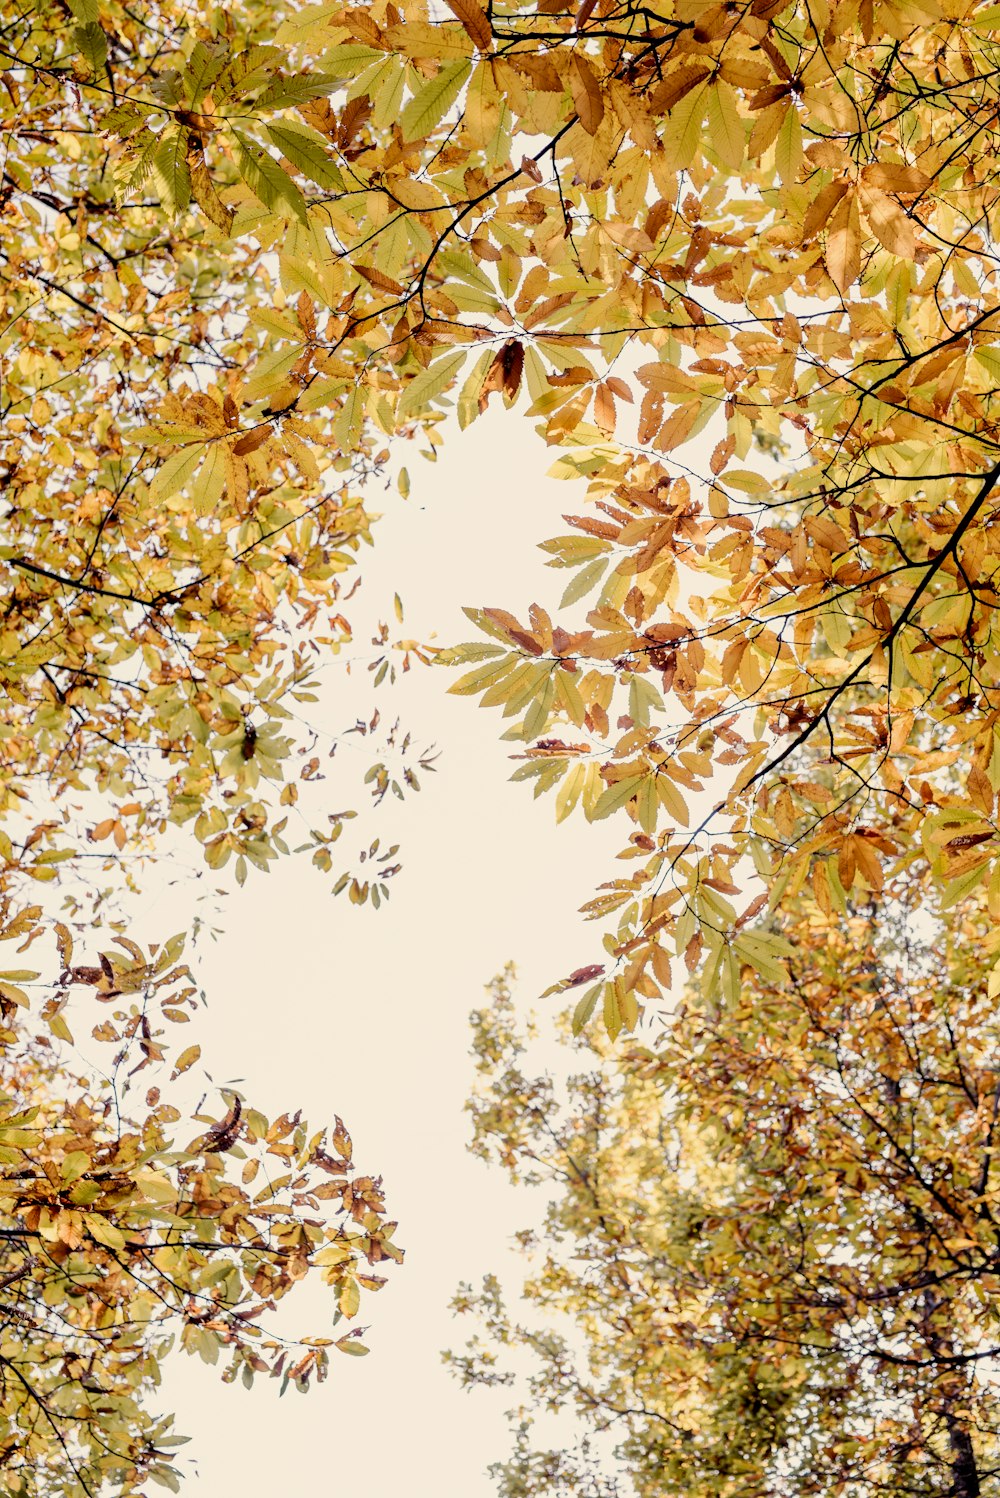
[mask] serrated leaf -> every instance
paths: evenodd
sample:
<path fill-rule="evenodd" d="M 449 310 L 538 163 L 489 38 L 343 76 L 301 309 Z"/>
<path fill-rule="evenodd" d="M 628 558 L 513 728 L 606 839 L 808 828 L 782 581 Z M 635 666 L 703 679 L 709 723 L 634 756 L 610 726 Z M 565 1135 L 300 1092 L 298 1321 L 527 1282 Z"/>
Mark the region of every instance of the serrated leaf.
<path fill-rule="evenodd" d="M 560 603 L 560 607 L 567 607 L 578 601 L 592 591 L 600 583 L 608 564 L 608 558 L 598 558 L 588 563 L 579 569 L 564 591 Z"/>
<path fill-rule="evenodd" d="M 226 54 L 221 46 L 210 47 L 199 39 L 195 43 L 183 78 L 187 86 L 187 98 L 192 105 L 199 103 L 221 73 L 226 63 Z"/>
<path fill-rule="evenodd" d="M 184 487 L 191 479 L 197 470 L 205 455 L 205 444 L 195 444 L 181 449 L 164 462 L 157 471 L 151 487 L 154 498 L 158 501 L 163 501 Z"/>
<path fill-rule="evenodd" d="M 337 88 L 340 78 L 332 73 L 311 72 L 296 75 L 276 77 L 263 89 L 256 102 L 256 107 L 261 110 L 270 110 L 294 107 L 312 100 L 327 96 Z"/>
<path fill-rule="evenodd" d="M 272 144 L 300 171 L 317 184 L 334 192 L 344 192 L 344 180 L 338 167 L 327 151 L 322 136 L 306 127 L 283 120 L 266 125 L 266 133 Z"/>
<path fill-rule="evenodd" d="M 123 161 L 116 176 L 119 201 L 124 201 L 145 184 L 150 175 L 160 143 L 159 138 L 146 132 L 149 139 L 141 138 L 141 148 L 136 152 L 130 153 Z"/>
<path fill-rule="evenodd" d="M 444 116 L 457 98 L 472 68 L 471 62 L 464 60 L 441 68 L 436 77 L 424 86 L 409 102 L 403 112 L 400 123 L 404 140 L 414 140 L 428 135 Z"/>
<path fill-rule="evenodd" d="M 709 134 L 713 148 L 724 165 L 736 170 L 742 165 L 746 146 L 746 139 L 735 90 L 720 77 L 709 90 L 708 109 L 708 120 Z"/>
<path fill-rule="evenodd" d="M 797 180 L 802 160 L 802 131 L 799 113 L 794 103 L 790 103 L 775 142 L 775 165 L 782 182 L 786 187 L 792 186 Z"/>
<path fill-rule="evenodd" d="M 274 212 L 284 208 L 304 223 L 307 219 L 305 202 L 299 189 L 280 165 L 256 142 L 234 130 L 238 145 L 237 164 L 242 179 L 258 199 Z"/>
<path fill-rule="evenodd" d="M 81 54 L 89 64 L 91 73 L 96 75 L 102 71 L 107 59 L 107 38 L 96 20 L 77 27 L 74 33 L 74 38 Z"/>
<path fill-rule="evenodd" d="M 153 162 L 153 173 L 162 194 L 174 214 L 182 213 L 189 205 L 191 194 L 191 176 L 186 158 L 187 140 L 186 132 L 178 131 L 162 140 Z"/>
<path fill-rule="evenodd" d="M 627 804 L 638 791 L 643 781 L 642 776 L 630 776 L 614 782 L 605 789 L 590 812 L 590 820 L 601 820 L 609 816 Z"/>
<path fill-rule="evenodd" d="M 604 983 L 598 983 L 585 992 L 574 1007 L 571 1024 L 573 1035 L 579 1035 L 592 1016 L 603 988 Z"/>
<path fill-rule="evenodd" d="M 465 362 L 466 352 L 462 350 L 452 352 L 436 359 L 405 388 L 398 407 L 398 415 L 401 420 L 416 415 L 446 389 Z"/>
<path fill-rule="evenodd" d="M 324 54 L 321 60 L 324 74 L 339 81 L 346 78 L 353 78 L 384 57 L 384 53 L 372 47 L 358 43 L 348 43 L 332 49 Z"/>

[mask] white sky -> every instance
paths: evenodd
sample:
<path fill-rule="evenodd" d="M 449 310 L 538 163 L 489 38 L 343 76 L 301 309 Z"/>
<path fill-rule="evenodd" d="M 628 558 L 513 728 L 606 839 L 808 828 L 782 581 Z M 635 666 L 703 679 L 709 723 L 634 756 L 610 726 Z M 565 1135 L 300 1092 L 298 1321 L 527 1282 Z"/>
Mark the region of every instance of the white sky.
<path fill-rule="evenodd" d="M 421 794 L 391 804 L 365 824 L 402 842 L 403 869 L 383 910 L 355 909 L 305 859 L 280 859 L 269 876 L 255 875 L 225 904 L 219 941 L 202 945 L 199 970 L 211 1007 L 184 1038 L 202 1042 L 202 1061 L 219 1083 L 232 1078 L 268 1114 L 300 1106 L 314 1127 L 340 1113 L 352 1132 L 359 1169 L 381 1172 L 407 1262 L 364 1308 L 371 1355 L 363 1360 L 334 1355 L 329 1381 L 304 1397 L 264 1380 L 252 1391 L 221 1385 L 219 1372 L 183 1355 L 170 1361 L 161 1400 L 193 1442 L 181 1452 L 197 1464 L 183 1488 L 193 1498 L 263 1493 L 305 1483 L 388 1498 L 485 1498 L 495 1492 L 485 1467 L 508 1451 L 504 1394 L 463 1393 L 440 1362 L 441 1348 L 462 1342 L 472 1326 L 452 1320 L 447 1304 L 459 1281 L 502 1269 L 509 1236 L 533 1217 L 532 1204 L 465 1151 L 468 1127 L 462 1108 L 472 1080 L 467 1017 L 488 979 L 511 958 L 519 965 L 521 997 L 530 1000 L 568 968 L 598 957 L 598 927 L 585 925 L 576 909 L 609 874 L 619 838 L 605 824 L 555 823 L 551 797 L 534 802 L 529 785 L 512 785 L 500 715 L 446 694 L 452 673 L 417 668 L 397 693 L 400 714 L 419 742 L 435 741 L 442 751 L 437 775 L 423 777 Z M 389 505 L 374 550 L 361 558 L 366 589 L 387 616 L 395 588 L 404 596 L 405 634 L 450 643 L 474 635 L 460 605 L 556 603 L 570 574 L 548 567 L 534 544 L 564 530 L 559 515 L 580 508 L 584 487 L 544 477 L 555 457 L 520 416 L 498 410 L 463 434 L 453 431 L 436 465 L 404 453 L 413 480 L 410 500 Z M 197 898 L 216 877 L 171 886 L 178 869 L 160 865 L 136 918 L 159 937 L 189 924 Z M 310 719 L 343 728 L 370 698 L 361 684 L 335 673 Z M 331 1307 L 307 1288 L 299 1330 L 326 1335 Z"/>

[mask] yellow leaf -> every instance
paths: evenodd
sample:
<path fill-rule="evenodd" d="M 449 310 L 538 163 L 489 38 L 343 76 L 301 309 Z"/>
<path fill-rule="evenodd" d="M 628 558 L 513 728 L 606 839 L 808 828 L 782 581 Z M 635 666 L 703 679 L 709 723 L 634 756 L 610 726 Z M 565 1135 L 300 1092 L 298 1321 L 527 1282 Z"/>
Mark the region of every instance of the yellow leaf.
<path fill-rule="evenodd" d="M 794 103 L 790 103 L 775 142 L 775 165 L 783 184 L 787 187 L 792 186 L 797 180 L 802 160 L 802 132 L 799 111 Z"/>
<path fill-rule="evenodd" d="M 699 145 L 707 100 L 707 89 L 705 83 L 700 83 L 688 92 L 668 115 L 663 134 L 664 162 L 665 168 L 670 171 L 679 171 L 687 168 L 692 164 Z"/>
<path fill-rule="evenodd" d="M 857 198 L 853 193 L 848 193 L 841 200 L 828 222 L 825 262 L 832 281 L 841 294 L 845 295 L 858 278 L 860 267 L 861 234 Z"/>
<path fill-rule="evenodd" d="M 744 159 L 746 140 L 743 122 L 740 116 L 736 94 L 733 88 L 720 77 L 709 89 L 708 116 L 709 133 L 712 145 L 723 164 L 735 170 L 741 166 Z"/>
<path fill-rule="evenodd" d="M 913 224 L 893 198 L 875 188 L 862 186 L 860 190 L 860 200 L 865 217 L 881 244 L 892 253 L 911 260 L 915 253 L 915 237 Z"/>

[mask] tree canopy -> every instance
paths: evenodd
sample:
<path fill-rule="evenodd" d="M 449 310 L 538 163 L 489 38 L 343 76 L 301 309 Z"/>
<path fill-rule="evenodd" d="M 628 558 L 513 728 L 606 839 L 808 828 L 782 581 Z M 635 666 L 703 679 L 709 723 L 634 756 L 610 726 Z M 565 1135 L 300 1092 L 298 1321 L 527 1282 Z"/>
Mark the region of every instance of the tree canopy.
<path fill-rule="evenodd" d="M 531 1048 L 516 1024 L 508 977 L 492 984 L 488 1006 L 473 1016 L 480 1085 L 471 1103 L 475 1150 L 523 1181 L 546 1184 L 552 1197 L 542 1226 L 518 1235 L 530 1269 L 518 1305 L 509 1307 L 497 1279 L 461 1290 L 455 1308 L 477 1317 L 482 1330 L 451 1362 L 468 1385 L 512 1384 L 521 1393 L 514 1453 L 494 1469 L 504 1498 L 541 1494 L 738 1495 L 907 1493 L 965 1498 L 992 1491 L 1000 1465 L 1000 1414 L 991 1368 L 1000 1351 L 997 1126 L 1000 1097 L 996 1010 L 983 939 L 993 925 L 981 898 L 935 930 L 921 883 L 911 883 L 889 919 L 855 899 L 847 920 L 824 913 L 811 895 L 801 897 L 776 925 L 795 948 L 785 972 L 748 974 L 738 1005 L 691 991 L 659 1043 L 608 1065 L 607 1048 L 581 1044 L 583 1070 L 563 1088 L 532 1070 Z M 560 1409 L 576 1414 L 576 1443 L 546 1446 L 545 1415 Z"/>
<path fill-rule="evenodd" d="M 8 1471 L 87 1494 L 167 1469 L 161 1426 L 145 1407 L 169 1321 L 205 1356 L 224 1343 L 247 1374 L 268 1361 L 246 1328 L 313 1263 L 327 1271 L 346 1315 L 390 1246 L 377 1179 L 347 1185 L 348 1136 L 336 1125 L 333 1153 L 291 1113 L 271 1125 L 236 1095 L 188 1148 L 175 1148 L 190 1047 L 170 1064 L 165 1030 L 191 1000 L 177 941 L 144 950 L 117 926 L 115 950 L 71 956 L 102 908 L 73 898 L 71 881 L 168 854 L 187 835 L 239 880 L 298 850 L 356 902 L 385 900 L 399 850 L 380 835 L 334 849 L 355 808 L 312 814 L 322 754 L 307 715 L 328 661 L 352 642 L 349 601 L 373 527 L 372 484 L 408 485 L 400 438 L 433 457 L 449 426 L 468 427 L 493 401 L 525 411 L 555 450 L 554 472 L 592 500 L 543 551 L 569 578 L 558 611 L 469 604 L 478 641 L 436 651 L 380 625 L 368 664 L 376 687 L 415 661 L 467 666 L 453 689 L 501 711 L 524 778 L 566 815 L 618 819 L 628 867 L 584 908 L 605 925 L 602 950 L 555 986 L 574 992 L 576 1031 L 598 1012 L 611 1039 L 663 1020 L 650 1054 L 583 1087 L 569 1133 L 598 1149 L 588 1110 L 607 1094 L 618 1157 L 626 1122 L 692 1154 L 689 1186 L 663 1185 L 661 1241 L 644 1241 L 638 1183 L 619 1158 L 604 1227 L 576 1192 L 582 1247 L 638 1296 L 635 1325 L 597 1380 L 545 1349 L 553 1389 L 615 1417 L 625 1370 L 659 1367 L 650 1327 L 707 1405 L 697 1429 L 644 1392 L 625 1458 L 647 1487 L 696 1443 L 705 1493 L 842 1479 L 860 1493 L 913 1468 L 916 1491 L 969 1493 L 991 1467 L 989 1390 L 969 1373 L 989 1343 L 992 1286 L 990 1013 L 1000 900 L 997 608 L 997 188 L 1000 8 L 967 0 L 581 0 L 466 0 L 186 7 L 171 0 L 13 0 L 0 21 L 2 431 L 0 849 L 5 937 L 47 943 L 49 969 L 0 972 L 2 1079 L 11 1133 L 0 1189 L 9 1264 L 0 1294 L 19 1330 L 0 1350 Z M 115 1049 L 111 1084 L 75 1079 L 70 993 L 115 1005 L 91 1030 Z M 429 758 L 395 727 L 374 748 L 367 781 L 376 801 L 416 786 Z M 916 894 L 942 930 L 945 983 L 920 958 L 896 975 Z M 515 1162 L 541 1115 L 515 1091 L 481 1137 L 522 1129 L 504 1149 Z M 280 1207 L 251 1187 L 257 1150 L 289 1164 Z M 645 1279 L 663 1264 L 681 1319 L 659 1326 Z M 863 1403 L 875 1377 L 889 1394 L 874 1468 Z M 843 1414 L 833 1462 L 807 1475 L 833 1409 Z M 295 1364 L 271 1362 L 301 1382 L 322 1360 L 314 1348 Z M 684 1234 L 705 1256 L 697 1279 L 678 1260 Z M 634 1238 L 638 1280 L 608 1249 Z M 772 1283 L 776 1254 L 794 1265 L 787 1290 Z M 98 1401 L 93 1351 L 112 1344 Z M 697 973 L 679 1017 L 667 1000 Z M 576 1308 L 574 1270 L 556 1293 Z"/>
<path fill-rule="evenodd" d="M 451 655 L 479 662 L 457 687 L 503 709 L 527 759 L 519 773 L 556 792 L 559 812 L 627 818 L 634 869 L 590 908 L 617 918 L 601 1000 L 615 1030 L 666 987 L 673 954 L 732 988 L 754 938 L 738 927 L 739 859 L 753 855 L 767 880 L 815 878 L 823 900 L 858 882 L 876 888 L 895 864 L 894 817 L 983 837 L 977 863 L 989 875 L 995 772 L 989 643 L 995 470 L 993 419 L 995 9 L 972 4 L 708 5 L 457 6 L 433 18 L 423 5 L 315 5 L 288 15 L 152 12 L 140 23 L 124 9 L 81 2 L 75 21 L 13 17 L 6 43 L 12 86 L 36 118 L 13 131 L 12 185 L 37 219 L 43 263 L 22 274 L 21 307 L 48 287 L 56 254 L 81 258 L 59 308 L 87 339 L 127 345 L 141 400 L 110 396 L 131 488 L 162 500 L 172 568 L 150 547 L 138 569 L 81 604 L 153 620 L 178 614 L 186 647 L 254 654 L 253 641 L 215 638 L 221 619 L 267 616 L 273 591 L 301 609 L 365 524 L 344 496 L 305 516 L 316 467 L 349 466 L 385 436 L 425 429 L 433 444 L 452 402 L 465 425 L 493 398 L 522 403 L 561 452 L 557 473 L 586 478 L 603 514 L 578 516 L 571 534 L 546 543 L 553 564 L 574 570 L 564 606 L 588 598 L 586 621 L 473 610 L 492 641 Z M 145 386 L 131 329 L 88 311 L 98 279 L 128 282 L 137 238 L 153 257 L 168 215 L 188 254 L 148 308 L 154 346 L 158 319 L 191 306 L 193 352 L 164 345 L 171 389 Z M 204 756 L 191 747 L 170 815 L 193 815 L 213 857 L 273 850 L 258 800 L 204 798 Z M 80 573 L 107 503 L 51 564 L 25 547 L 8 564 L 38 608 L 81 607 Z M 281 741 L 281 696 L 296 689 L 294 651 L 277 674 L 263 635 L 255 731 Z M 197 711 L 240 776 L 242 697 L 225 681 Z M 47 214 L 23 192 L 42 149 L 59 143 L 49 174 L 91 182 L 81 202 L 51 182 Z M 47 376 L 29 348 L 21 393 L 26 412 Z M 126 240 L 119 275 L 98 249 L 101 227 Z M 821 743 L 827 764 L 804 781 L 795 750 Z M 961 860 L 934 854 L 942 882 L 974 876 Z M 705 790 L 711 809 L 691 826 L 690 800 Z M 218 315 L 237 286 L 245 320 Z"/>
<path fill-rule="evenodd" d="M 190 824 L 212 870 L 235 858 L 238 879 L 287 850 L 302 782 L 321 776 L 316 740 L 300 717 L 314 697 L 318 664 L 353 638 L 341 602 L 359 546 L 372 538 L 360 488 L 382 472 L 387 456 L 371 433 L 315 426 L 307 443 L 294 413 L 275 425 L 261 415 L 294 362 L 273 341 L 316 327 L 310 298 L 284 289 L 265 240 L 227 237 L 170 191 L 159 167 L 142 192 L 112 159 L 108 130 L 134 94 L 159 99 L 180 47 L 206 46 L 182 8 L 153 8 L 140 23 L 118 6 L 99 25 L 96 5 L 77 21 L 58 7 L 10 11 L 3 31 L 6 249 L 3 260 L 5 517 L 2 562 L 8 599 L 1 652 L 10 710 L 4 733 L 4 803 L 15 828 L 50 797 L 58 814 L 27 825 L 28 838 L 2 833 L 6 866 L 43 879 L 87 838 L 119 851 L 144 846 L 172 825 Z M 328 871 L 347 812 L 301 828 L 303 850 Z M 250 7 L 230 18 L 232 49 L 241 57 L 266 21 L 267 8 Z M 343 880 L 355 899 L 385 897 L 395 864 L 383 846 L 375 880 Z M 64 820 L 68 792 L 100 795 L 100 818 Z M 157 148 L 161 165 L 172 152 L 186 172 L 185 134 L 168 129 Z M 375 767 L 375 791 L 389 789 L 383 763 Z M 411 751 L 406 771 L 414 785 L 418 754 Z M 283 785 L 294 750 L 302 760 Z M 388 671 L 385 651 L 372 664 Z"/>

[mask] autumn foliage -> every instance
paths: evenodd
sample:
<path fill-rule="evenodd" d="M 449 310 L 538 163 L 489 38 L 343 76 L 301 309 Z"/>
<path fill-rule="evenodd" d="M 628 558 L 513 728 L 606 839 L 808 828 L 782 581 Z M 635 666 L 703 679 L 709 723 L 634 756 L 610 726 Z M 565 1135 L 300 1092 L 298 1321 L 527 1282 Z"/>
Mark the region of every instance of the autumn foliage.
<path fill-rule="evenodd" d="M 328 1147 L 292 1113 L 271 1124 L 234 1094 L 179 1152 L 174 1086 L 199 1059 L 167 1038 L 190 998 L 179 942 L 139 947 L 121 920 L 99 935 L 106 900 L 186 841 L 240 882 L 284 855 L 305 854 L 353 903 L 384 901 L 400 862 L 389 838 L 342 838 L 357 808 L 305 815 L 323 764 L 307 710 L 352 634 L 350 601 L 373 525 L 367 486 L 394 477 L 404 440 L 431 454 L 494 405 L 520 409 L 539 427 L 577 498 L 545 555 L 568 578 L 559 606 L 520 618 L 489 600 L 469 600 L 477 641 L 435 651 L 380 624 L 368 665 L 376 688 L 416 661 L 465 667 L 451 689 L 500 711 L 524 779 L 564 817 L 615 818 L 626 864 L 585 907 L 603 938 L 566 976 L 576 1033 L 597 1017 L 611 1040 L 649 1053 L 583 1088 L 580 1118 L 606 1094 L 616 1117 L 694 1150 L 688 1207 L 664 1184 L 661 1238 L 647 1242 L 637 1184 L 623 1174 L 579 1233 L 600 1267 L 591 1287 L 622 1344 L 595 1383 L 545 1351 L 557 1395 L 629 1424 L 628 1469 L 644 1493 L 673 1480 L 725 1492 L 901 1490 L 974 1494 L 991 1464 L 991 1395 L 970 1370 L 991 1354 L 992 1239 L 990 1023 L 1000 911 L 997 593 L 1000 458 L 997 227 L 999 8 L 966 0 L 453 1 L 210 8 L 100 0 L 14 0 L 0 19 L 2 429 L 0 851 L 5 938 L 45 952 L 46 972 L 10 965 L 0 975 L 7 1156 L 0 1188 L 10 1342 L 0 1344 L 5 1469 L 24 1492 L 32 1470 L 85 1495 L 170 1465 L 146 1403 L 165 1316 L 192 1350 L 305 1380 L 321 1352 L 265 1356 L 247 1329 L 267 1304 L 316 1264 L 351 1316 L 374 1263 L 393 1255 L 377 1180 L 354 1181 L 342 1125 Z M 393 729 L 377 742 L 365 780 L 375 802 L 416 787 L 429 758 Z M 78 1077 L 71 1050 L 80 1025 L 108 1046 L 122 1091 Z M 88 1285 L 103 1276 L 121 1326 L 98 1405 L 91 1355 L 111 1334 Z M 280 1204 L 250 1191 L 258 1151 L 288 1163 Z M 537 1125 L 516 1095 L 482 1137 Z M 625 1367 L 651 1382 L 636 1410 L 618 1410 Z M 676 1375 L 678 1404 L 661 1406 L 662 1357 Z M 584 1482 L 561 1454 L 545 1481 Z M 911 930 L 918 896 L 937 935 Z M 673 1321 L 647 1276 L 669 1285 Z M 707 1167 L 709 1114 L 721 1163 Z M 575 1310 L 576 1272 L 558 1290 Z"/>
<path fill-rule="evenodd" d="M 462 1287 L 455 1308 L 479 1321 L 477 1335 L 451 1361 L 468 1385 L 510 1384 L 519 1395 L 514 1453 L 494 1469 L 504 1498 L 536 1494 L 743 1495 L 916 1493 L 964 1498 L 990 1490 L 1000 1464 L 1000 1414 L 991 1370 L 1000 1354 L 997 1141 L 1000 1106 L 996 1006 L 982 939 L 992 923 L 980 899 L 941 929 L 918 882 L 901 889 L 893 916 L 876 923 L 874 905 L 856 901 L 847 919 L 827 917 L 811 897 L 798 900 L 774 925 L 795 947 L 784 972 L 747 973 L 738 1004 L 689 992 L 660 1042 L 611 1064 L 606 1047 L 583 1047 L 581 1070 L 564 1086 L 531 1070 L 531 1049 L 516 1023 L 508 977 L 493 983 L 487 1008 L 473 1015 L 479 1085 L 471 1104 L 475 1150 L 522 1182 L 544 1183 L 552 1200 L 542 1225 L 518 1234 L 527 1269 L 518 1305 L 509 1305 L 498 1280 Z M 547 1445 L 546 1417 L 561 1409 L 576 1414 L 576 1442 Z"/>

